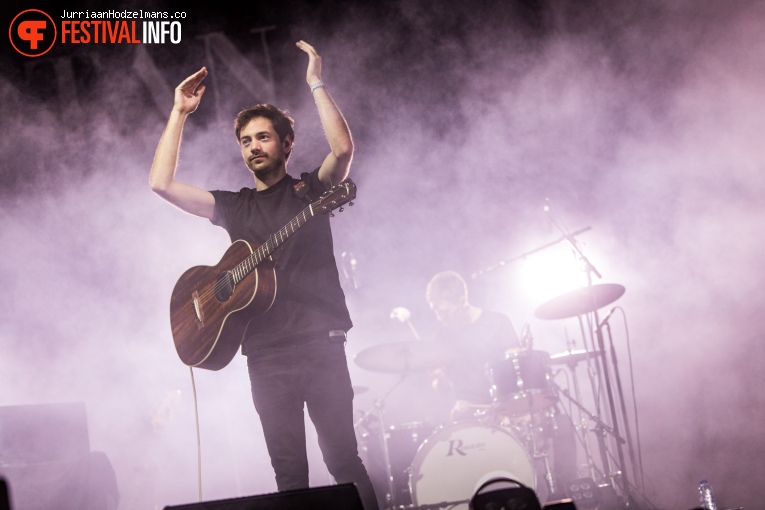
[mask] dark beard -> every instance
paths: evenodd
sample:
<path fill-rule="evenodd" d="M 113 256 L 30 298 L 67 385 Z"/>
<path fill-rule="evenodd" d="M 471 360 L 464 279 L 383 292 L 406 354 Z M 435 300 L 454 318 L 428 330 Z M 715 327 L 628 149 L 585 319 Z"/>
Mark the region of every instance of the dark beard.
<path fill-rule="evenodd" d="M 269 157 L 266 157 L 267 164 L 255 167 L 249 159 L 247 162 L 247 167 L 259 181 L 268 182 L 270 177 L 278 176 L 281 171 L 281 166 L 279 161 L 274 160 Z"/>

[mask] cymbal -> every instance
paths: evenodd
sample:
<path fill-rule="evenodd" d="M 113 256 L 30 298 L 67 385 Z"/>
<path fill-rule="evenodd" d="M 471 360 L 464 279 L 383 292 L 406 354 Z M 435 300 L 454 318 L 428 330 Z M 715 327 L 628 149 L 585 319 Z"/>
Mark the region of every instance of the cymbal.
<path fill-rule="evenodd" d="M 370 347 L 356 354 L 354 358 L 355 363 L 365 369 L 378 372 L 391 373 L 403 373 L 437 368 L 444 365 L 448 362 L 448 357 L 443 348 L 434 342 L 424 341 L 397 341 Z"/>
<path fill-rule="evenodd" d="M 588 358 L 594 358 L 600 355 L 601 351 L 595 351 L 576 350 L 572 351 L 566 351 L 550 356 L 551 364 L 575 364 Z"/>
<path fill-rule="evenodd" d="M 534 315 L 540 319 L 547 320 L 564 319 L 590 313 L 610 304 L 622 296 L 625 291 L 625 287 L 618 284 L 596 284 L 589 287 L 580 288 L 552 299 L 536 308 Z"/>

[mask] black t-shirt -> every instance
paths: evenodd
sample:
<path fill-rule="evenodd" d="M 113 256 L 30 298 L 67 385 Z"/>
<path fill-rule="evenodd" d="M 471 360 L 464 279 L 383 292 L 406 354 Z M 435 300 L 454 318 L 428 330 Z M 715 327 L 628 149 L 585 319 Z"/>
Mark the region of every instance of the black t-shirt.
<path fill-rule="evenodd" d="M 520 343 L 511 320 L 506 314 L 490 310 L 483 310 L 478 319 L 470 325 L 451 327 L 440 325 L 436 332 L 434 340 L 440 343 L 448 352 L 451 363 L 445 368 L 446 374 L 453 385 L 456 398 L 476 404 L 491 404 L 490 380 L 486 372 L 486 364 L 504 359 L 506 350 L 519 347 Z"/>
<path fill-rule="evenodd" d="M 329 214 L 317 214 L 309 219 L 272 253 L 276 277 L 276 289 L 274 303 L 268 311 L 252 319 L 243 338 L 242 353 L 246 355 L 256 347 L 294 342 L 313 334 L 339 330 L 349 331 L 352 324 L 339 278 L 334 252 Z M 269 237 L 288 224 L 326 190 L 320 180 L 317 169 L 299 179 L 288 176 L 262 192 L 252 188 L 243 188 L 237 192 L 214 190 L 215 208 L 212 223 L 226 229 L 232 242 L 241 239 L 250 243 L 253 249 L 265 243 Z"/>

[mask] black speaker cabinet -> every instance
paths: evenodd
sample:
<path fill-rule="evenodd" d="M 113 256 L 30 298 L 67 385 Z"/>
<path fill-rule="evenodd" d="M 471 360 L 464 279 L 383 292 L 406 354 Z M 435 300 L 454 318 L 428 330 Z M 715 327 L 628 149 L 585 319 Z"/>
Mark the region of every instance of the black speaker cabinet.
<path fill-rule="evenodd" d="M 11 510 L 10 500 L 8 490 L 7 483 L 4 478 L 0 478 L 0 510 Z"/>
<path fill-rule="evenodd" d="M 363 510 L 363 508 L 358 491 L 354 484 L 349 483 L 330 486 L 295 490 L 261 495 L 170 506 L 166 506 L 163 510 L 290 510 L 294 509 L 307 510 L 313 509 L 322 510 L 326 509 L 339 510 Z"/>

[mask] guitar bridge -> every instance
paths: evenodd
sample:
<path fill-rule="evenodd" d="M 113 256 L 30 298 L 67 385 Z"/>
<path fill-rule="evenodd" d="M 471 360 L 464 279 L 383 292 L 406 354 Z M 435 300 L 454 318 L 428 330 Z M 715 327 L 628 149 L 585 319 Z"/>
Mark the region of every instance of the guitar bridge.
<path fill-rule="evenodd" d="M 194 307 L 194 311 L 196 322 L 198 329 L 202 329 L 204 327 L 204 323 L 198 291 L 193 291 L 192 298 Z"/>

